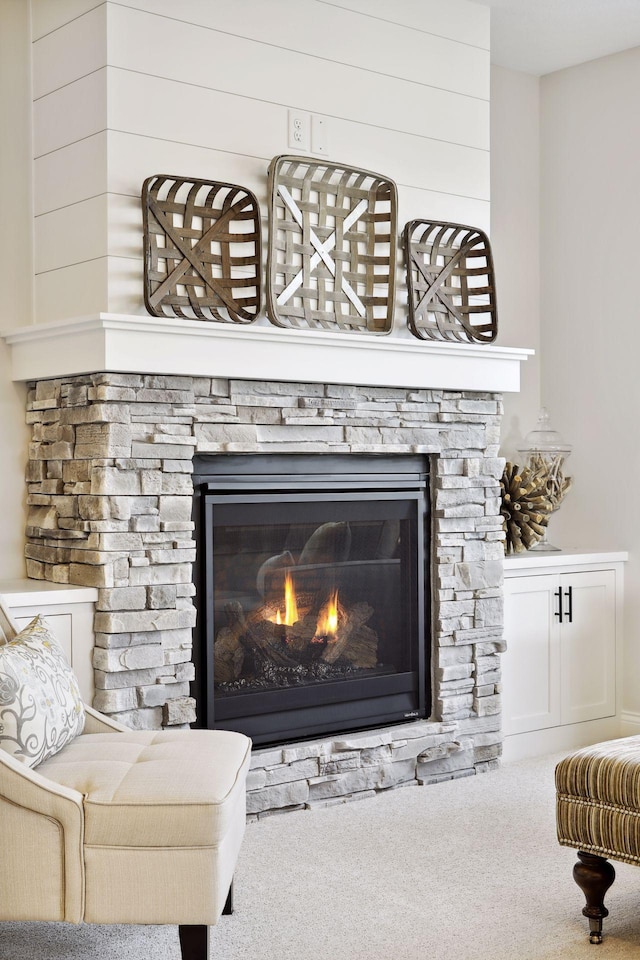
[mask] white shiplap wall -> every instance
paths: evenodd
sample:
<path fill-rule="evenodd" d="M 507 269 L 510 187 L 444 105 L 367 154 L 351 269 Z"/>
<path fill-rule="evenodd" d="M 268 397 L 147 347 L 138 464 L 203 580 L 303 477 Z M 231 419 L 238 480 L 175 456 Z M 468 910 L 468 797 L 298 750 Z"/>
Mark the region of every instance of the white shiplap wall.
<path fill-rule="evenodd" d="M 288 108 L 321 114 L 328 122 L 330 158 L 381 172 L 398 182 L 400 231 L 409 218 L 428 216 L 489 227 L 489 10 L 466 0 L 305 0 L 145 0 L 108 0 L 32 0 L 33 28 L 35 262 L 37 320 L 44 321 L 104 310 L 143 313 L 140 184 L 151 173 L 172 173 L 237 182 L 253 190 L 265 208 L 267 164 L 274 155 L 288 152 Z M 396 324 L 404 327 L 406 293 L 401 283 Z"/>

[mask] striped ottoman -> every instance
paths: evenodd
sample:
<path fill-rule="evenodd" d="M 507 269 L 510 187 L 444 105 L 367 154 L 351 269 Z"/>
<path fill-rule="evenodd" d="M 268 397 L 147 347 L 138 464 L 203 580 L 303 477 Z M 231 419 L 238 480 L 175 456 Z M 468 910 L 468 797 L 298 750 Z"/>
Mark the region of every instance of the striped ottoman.
<path fill-rule="evenodd" d="M 582 912 L 589 920 L 591 943 L 602 943 L 602 920 L 609 914 L 604 905 L 604 895 L 615 879 L 615 871 L 607 858 L 640 865 L 640 735 L 598 744 L 581 749 L 561 761 L 556 769 L 557 811 L 557 832 L 560 845 L 578 848 L 578 862 L 574 868 L 574 879 L 585 895 L 586 905 Z"/>

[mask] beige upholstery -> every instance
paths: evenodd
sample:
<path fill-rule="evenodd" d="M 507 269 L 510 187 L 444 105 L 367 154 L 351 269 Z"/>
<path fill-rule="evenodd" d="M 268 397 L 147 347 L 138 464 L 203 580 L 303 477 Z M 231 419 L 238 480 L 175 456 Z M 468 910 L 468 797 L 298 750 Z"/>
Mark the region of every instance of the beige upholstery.
<path fill-rule="evenodd" d="M 62 920 L 72 922 L 213 925 L 220 916 L 232 879 L 245 824 L 245 784 L 252 743 L 244 735 L 222 731 L 132 731 L 88 708 L 84 733 L 33 770 L 0 749 L 0 848 L 3 854 L 0 875 L 0 920 Z M 3 641 L 10 640 L 17 630 L 0 598 L 0 632 Z"/>

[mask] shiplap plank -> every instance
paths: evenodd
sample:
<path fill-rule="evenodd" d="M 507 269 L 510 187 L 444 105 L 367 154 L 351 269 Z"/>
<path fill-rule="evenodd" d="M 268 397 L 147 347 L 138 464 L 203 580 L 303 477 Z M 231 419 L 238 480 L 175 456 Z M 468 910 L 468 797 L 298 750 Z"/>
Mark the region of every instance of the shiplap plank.
<path fill-rule="evenodd" d="M 267 171 L 269 156 L 264 158 L 237 154 L 126 133 L 111 131 L 109 135 L 108 188 L 111 193 L 139 197 L 143 179 L 155 173 L 181 174 L 241 184 L 253 191 L 264 210 L 267 199 Z M 407 203 L 407 218 L 431 216 L 435 218 L 466 222 L 488 229 L 488 200 L 437 192 L 426 187 L 412 186 L 399 178 L 400 208 L 404 194 L 420 201 L 419 209 L 413 214 Z M 432 197 L 433 209 L 428 208 Z M 482 210 L 482 220 L 478 219 Z"/>
<path fill-rule="evenodd" d="M 33 98 L 37 99 L 44 95 L 107 65 L 107 26 L 106 5 L 103 5 L 47 35 L 33 44 Z"/>
<path fill-rule="evenodd" d="M 490 186 L 489 153 L 438 141 L 431 141 L 407 134 L 392 134 L 374 127 L 363 125 L 355 126 L 343 120 L 333 120 L 330 125 L 331 142 L 335 147 L 335 154 L 341 161 L 366 168 L 375 163 L 376 172 L 385 173 L 397 182 L 447 193 L 461 194 L 479 199 L 488 199 Z"/>
<path fill-rule="evenodd" d="M 109 15 L 109 65 L 183 83 L 180 93 L 185 114 L 195 124 L 206 124 L 207 114 L 196 114 L 190 107 L 199 87 L 365 123 L 485 149 L 489 149 L 489 102 L 484 100 L 377 74 L 354 67 L 325 62 L 298 52 L 281 49 L 231 35 L 218 35 L 212 52 L 211 33 L 193 25 L 113 7 Z M 185 51 L 183 55 L 159 58 L 157 50 Z M 489 79 L 488 60 L 482 77 Z M 244 122 L 236 116 L 235 124 Z"/>
<path fill-rule="evenodd" d="M 468 224 L 490 233 L 490 201 L 478 200 L 400 185 L 398 191 L 398 230 L 401 234 L 406 223 L 413 219 L 430 219 L 454 223 Z"/>
<path fill-rule="evenodd" d="M 178 174 L 241 184 L 256 193 L 261 204 L 266 202 L 267 190 L 266 183 L 268 160 L 260 157 L 237 154 L 119 131 L 110 131 L 108 139 L 108 188 L 111 193 L 139 196 L 144 178 L 156 174 Z"/>
<path fill-rule="evenodd" d="M 191 88 L 188 108 L 183 84 L 109 69 L 109 129 L 248 155 L 258 155 L 268 159 L 279 153 L 287 153 L 287 111 L 284 107 L 242 99 L 215 91 Z M 407 184 L 484 199 L 489 197 L 489 152 L 448 143 L 333 118 L 329 121 L 330 155 L 335 160 L 374 169 Z M 215 124 L 199 122 L 199 117 L 215 117 Z M 239 109 L 242 113 L 242 123 L 237 122 Z"/>
<path fill-rule="evenodd" d="M 384 21 L 403 24 L 411 28 L 449 38 L 486 49 L 490 49 L 490 11 L 486 6 L 466 0 L 396 0 L 392 3 L 387 0 L 326 0 L 327 3 L 378 18 Z"/>
<path fill-rule="evenodd" d="M 108 233 L 107 196 L 103 195 L 36 217 L 34 221 L 34 272 L 38 274 L 107 255 Z"/>
<path fill-rule="evenodd" d="M 106 68 L 93 73 L 39 99 L 33 105 L 34 157 L 40 157 L 45 154 L 100 132 L 106 128 L 107 108 L 107 72 Z"/>
<path fill-rule="evenodd" d="M 101 4 L 105 0 L 31 0 L 32 39 L 37 40 L 42 37 L 81 16 Z"/>
<path fill-rule="evenodd" d="M 108 140 L 106 131 L 99 133 L 43 156 L 34 161 L 34 212 L 36 216 L 104 193 L 108 190 L 107 169 Z"/>
<path fill-rule="evenodd" d="M 50 322 L 98 313 L 109 309 L 108 290 L 108 257 L 103 257 L 98 260 L 84 262 L 73 266 L 40 274 L 35 277 L 35 314 L 36 322 Z"/>
<path fill-rule="evenodd" d="M 215 4 L 189 0 L 176 5 L 175 0 L 120 0 L 120 4 L 109 4 L 110 52 L 116 53 L 122 41 L 143 34 L 150 39 L 150 52 L 158 39 L 177 29 L 177 20 L 192 27 L 181 31 L 194 49 L 193 32 L 198 34 L 197 47 L 210 52 L 208 56 L 178 60 L 176 67 L 205 76 L 211 71 L 225 41 L 221 34 L 228 33 L 258 42 L 258 46 L 246 47 L 252 57 L 243 61 L 250 77 L 253 72 L 259 80 L 266 44 L 312 57 L 323 74 L 333 68 L 333 62 L 489 100 L 489 51 L 445 37 L 417 31 L 408 25 L 380 20 L 343 7 L 319 3 L 315 0 L 257 0 Z"/>

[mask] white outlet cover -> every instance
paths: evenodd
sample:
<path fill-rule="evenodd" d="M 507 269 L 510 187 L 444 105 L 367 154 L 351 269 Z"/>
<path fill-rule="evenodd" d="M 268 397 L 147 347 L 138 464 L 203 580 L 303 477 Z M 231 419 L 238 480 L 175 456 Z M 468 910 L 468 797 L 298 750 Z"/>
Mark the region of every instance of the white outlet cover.
<path fill-rule="evenodd" d="M 296 150 L 301 150 L 307 152 L 310 150 L 310 134 L 311 118 L 309 113 L 293 109 L 288 109 L 288 148 Z"/>

